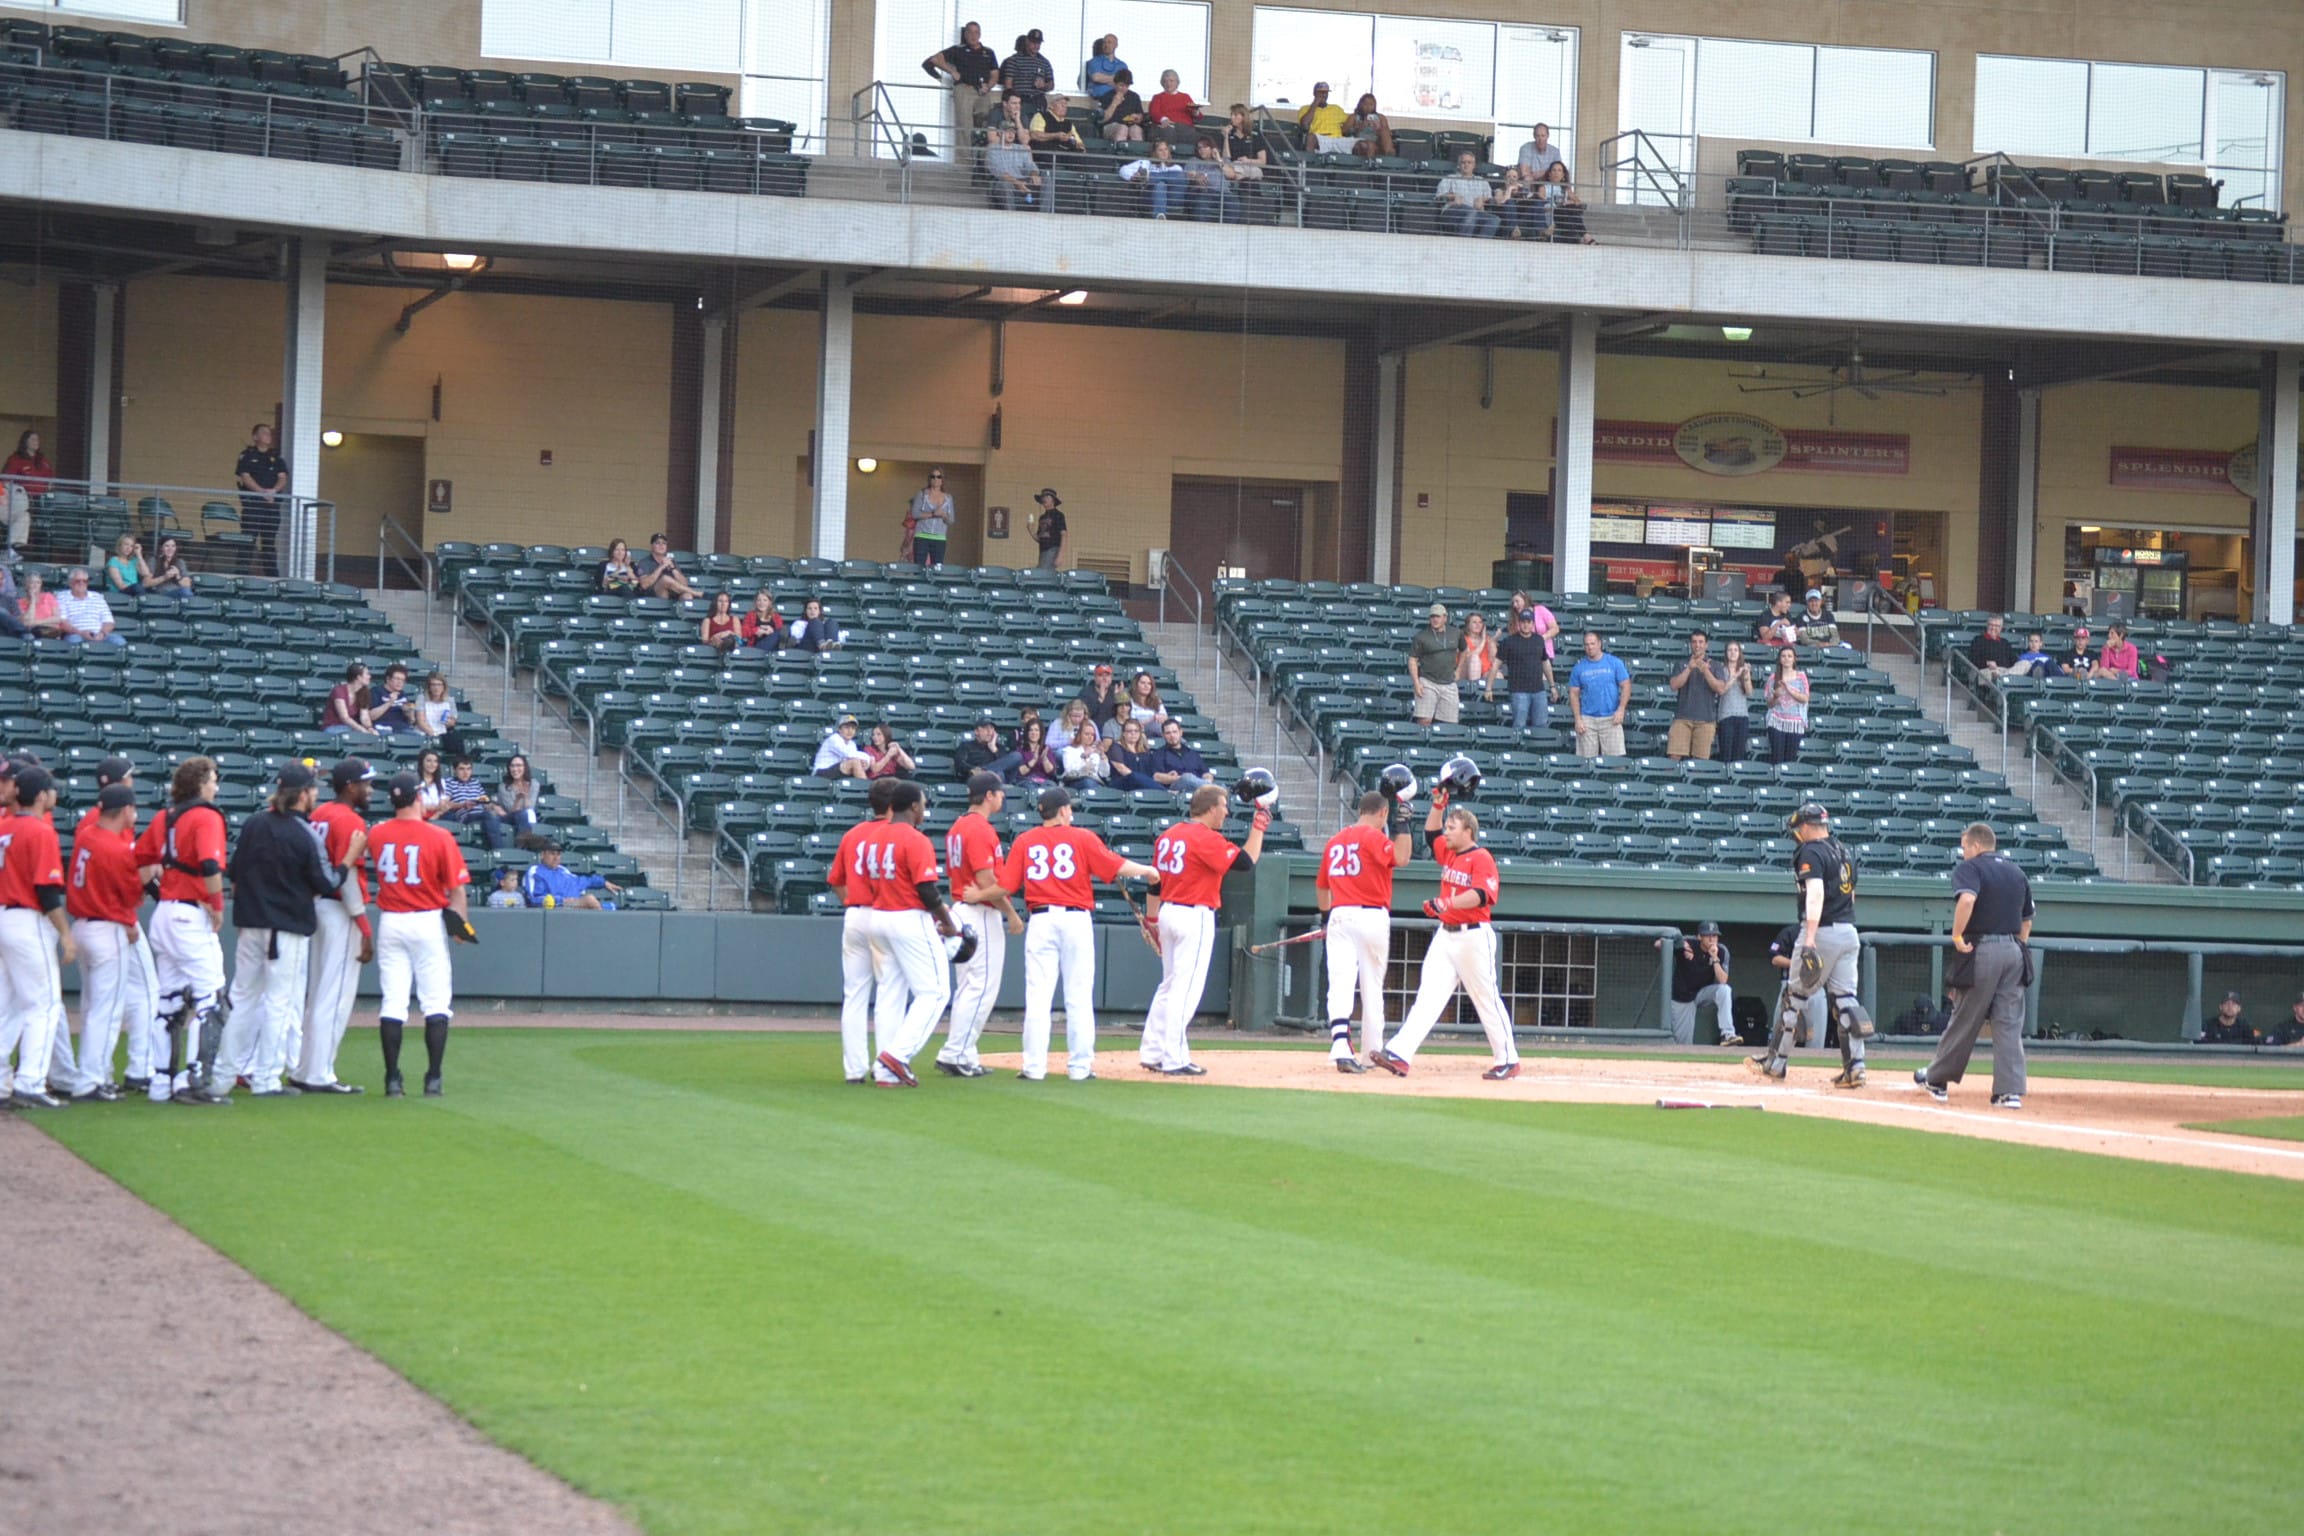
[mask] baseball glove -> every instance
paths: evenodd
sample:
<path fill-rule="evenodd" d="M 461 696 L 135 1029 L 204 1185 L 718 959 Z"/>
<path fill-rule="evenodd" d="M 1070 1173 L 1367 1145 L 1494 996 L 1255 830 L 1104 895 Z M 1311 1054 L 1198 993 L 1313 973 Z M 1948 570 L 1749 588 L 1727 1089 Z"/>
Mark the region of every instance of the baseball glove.
<path fill-rule="evenodd" d="M 1811 996 L 1823 987 L 1825 976 L 1823 963 L 1815 948 L 1802 946 L 1798 951 L 1795 961 L 1795 991 L 1799 996 Z"/>
<path fill-rule="evenodd" d="M 448 908 L 442 908 L 442 917 L 445 929 L 452 940 L 475 945 L 479 942 L 477 932 L 464 916 Z"/>

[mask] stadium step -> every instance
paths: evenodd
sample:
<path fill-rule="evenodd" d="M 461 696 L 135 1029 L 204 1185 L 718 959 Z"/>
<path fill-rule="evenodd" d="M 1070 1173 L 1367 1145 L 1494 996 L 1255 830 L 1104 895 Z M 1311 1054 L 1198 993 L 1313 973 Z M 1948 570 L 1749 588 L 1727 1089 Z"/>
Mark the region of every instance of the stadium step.
<path fill-rule="evenodd" d="M 1222 738 L 1237 748 L 1243 765 L 1269 766 L 1280 783 L 1282 815 L 1303 827 L 1307 846 L 1323 842 L 1341 823 L 1337 786 L 1323 776 L 1317 753 L 1307 753 L 1308 734 L 1286 727 L 1276 705 L 1257 699 L 1246 674 L 1219 661 L 1214 636 L 1203 629 L 1196 648 L 1192 624 L 1145 622 L 1141 627 L 1203 712 L 1216 721 Z"/>

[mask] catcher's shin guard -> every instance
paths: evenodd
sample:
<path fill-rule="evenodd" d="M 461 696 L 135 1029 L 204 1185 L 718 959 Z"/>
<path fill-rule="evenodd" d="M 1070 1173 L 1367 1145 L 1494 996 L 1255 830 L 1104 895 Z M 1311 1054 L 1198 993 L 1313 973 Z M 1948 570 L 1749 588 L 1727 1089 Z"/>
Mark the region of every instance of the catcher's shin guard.
<path fill-rule="evenodd" d="M 197 1057 L 193 1072 L 194 1087 L 204 1091 L 212 1090 L 215 1063 L 228 1020 L 229 1006 L 225 998 L 219 995 L 194 1014 L 197 1027 Z"/>
<path fill-rule="evenodd" d="M 178 992 L 163 1001 L 163 1007 L 168 1009 L 164 1025 L 169 1041 L 168 1079 L 171 1083 L 185 1072 L 187 1061 L 187 1035 L 194 1008 L 194 1000 L 188 992 Z"/>
<path fill-rule="evenodd" d="M 1868 1013 L 1855 998 L 1831 998 L 1829 1005 L 1837 1016 L 1840 1047 L 1846 1076 L 1852 1074 L 1860 1080 L 1863 1072 L 1865 1055 L 1864 1040 L 1876 1031 Z"/>

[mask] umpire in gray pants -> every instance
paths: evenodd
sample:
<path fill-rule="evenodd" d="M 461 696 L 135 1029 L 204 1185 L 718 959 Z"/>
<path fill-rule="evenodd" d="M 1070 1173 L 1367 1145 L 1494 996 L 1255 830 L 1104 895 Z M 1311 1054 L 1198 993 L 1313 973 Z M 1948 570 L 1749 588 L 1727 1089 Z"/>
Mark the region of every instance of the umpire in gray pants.
<path fill-rule="evenodd" d="M 1947 967 L 1947 983 L 1958 992 L 1954 1011 L 1930 1066 L 1915 1072 L 1915 1081 L 1940 1103 L 1948 1100 L 1948 1085 L 1961 1080 L 1985 1022 L 1994 1029 L 1992 1107 L 2020 1110 L 2026 1081 L 2022 1034 L 2030 963 L 2026 947 L 2036 910 L 2025 872 L 1996 850 L 1996 834 L 1990 825 L 1978 821 L 1964 831 L 1961 841 L 1963 859 L 1954 875 L 1955 906 L 1951 931 L 1954 952 Z"/>

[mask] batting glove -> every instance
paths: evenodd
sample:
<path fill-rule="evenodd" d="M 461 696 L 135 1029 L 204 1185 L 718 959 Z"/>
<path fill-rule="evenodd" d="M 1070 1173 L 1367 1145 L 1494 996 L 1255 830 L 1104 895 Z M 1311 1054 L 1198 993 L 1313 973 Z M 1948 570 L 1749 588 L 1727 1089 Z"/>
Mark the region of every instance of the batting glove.
<path fill-rule="evenodd" d="M 1429 918 L 1443 921 L 1448 911 L 1437 898 L 1425 900 L 1422 908 L 1424 915 Z"/>

